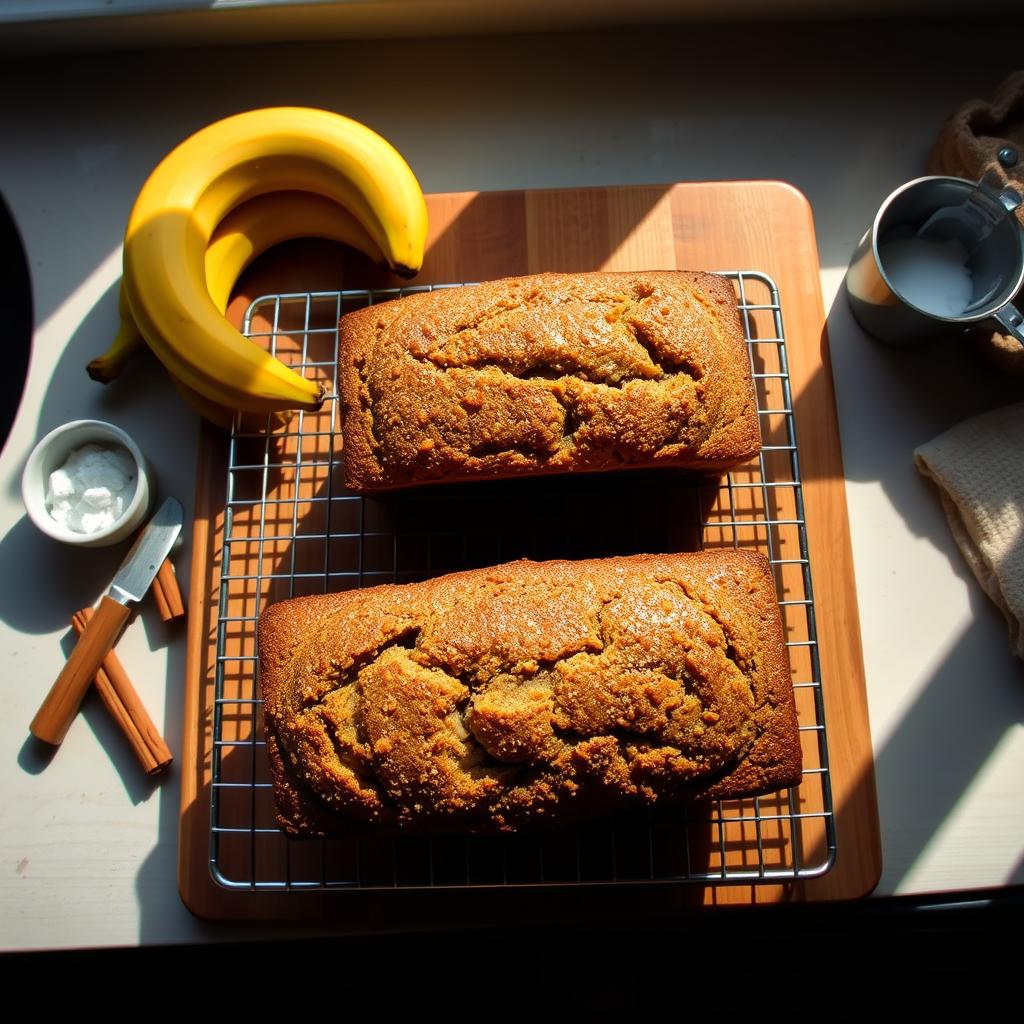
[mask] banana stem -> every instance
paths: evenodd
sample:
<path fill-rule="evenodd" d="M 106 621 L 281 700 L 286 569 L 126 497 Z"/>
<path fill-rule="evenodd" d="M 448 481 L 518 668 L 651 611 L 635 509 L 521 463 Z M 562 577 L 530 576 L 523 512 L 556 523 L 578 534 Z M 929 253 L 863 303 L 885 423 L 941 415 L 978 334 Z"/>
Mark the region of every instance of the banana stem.
<path fill-rule="evenodd" d="M 141 349 L 145 347 L 144 339 L 129 314 L 122 316 L 122 320 L 114 340 L 109 349 L 102 355 L 91 360 L 86 367 L 89 377 L 95 381 L 107 384 L 119 375 L 129 360 Z"/>

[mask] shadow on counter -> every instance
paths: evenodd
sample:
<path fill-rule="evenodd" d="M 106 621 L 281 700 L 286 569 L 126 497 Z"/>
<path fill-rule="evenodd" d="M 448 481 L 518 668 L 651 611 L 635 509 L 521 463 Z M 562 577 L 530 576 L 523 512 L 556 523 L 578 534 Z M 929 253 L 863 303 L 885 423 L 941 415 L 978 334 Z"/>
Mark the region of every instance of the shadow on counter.
<path fill-rule="evenodd" d="M 35 440 L 71 419 L 92 418 L 109 421 L 126 428 L 152 464 L 156 484 L 154 502 L 169 491 L 170 482 L 163 470 L 168 443 L 190 444 L 189 432 L 177 429 L 183 418 L 181 403 L 159 364 L 145 349 L 130 361 L 116 382 L 106 387 L 89 380 L 85 368 L 90 359 L 105 350 L 117 326 L 117 294 L 119 282 L 114 283 L 81 321 L 53 368 L 36 417 Z M 43 535 L 24 514 L 0 541 L 0 571 L 6 579 L 42 579 L 60 582 L 59 598 L 48 588 L 6 588 L 0 591 L 0 618 L 19 632 L 33 634 L 48 633 L 69 623 L 71 611 L 94 603 L 107 587 L 131 544 L 130 539 L 109 547 L 86 548 L 64 544 Z M 20 465 L 9 483 L 20 503 Z M 188 492 L 179 494 L 188 513 L 192 498 L 190 485 Z M 169 441 L 168 425 L 174 425 L 173 441 Z"/>
<path fill-rule="evenodd" d="M 1008 733 L 1024 721 L 1024 689 L 1006 687 L 1005 680 L 1023 671 L 1010 649 L 1003 617 L 984 594 L 953 540 L 934 485 L 920 476 L 912 450 L 970 416 L 1022 399 L 1024 378 L 1002 374 L 970 336 L 948 338 L 917 348 L 894 348 L 874 341 L 854 321 L 842 286 L 828 315 L 827 339 L 823 336 L 822 351 L 830 345 L 833 359 L 846 365 L 860 363 L 864 386 L 839 388 L 839 401 L 857 403 L 856 418 L 875 427 L 849 431 L 843 434 L 844 477 L 852 483 L 878 483 L 911 534 L 945 554 L 970 603 L 970 621 L 958 636 L 934 635 L 934 667 L 875 756 L 879 811 L 887 837 L 883 882 L 887 892 L 900 888 L 916 869 L 927 871 L 927 849 Z M 895 627 L 914 610 L 903 605 L 910 591 L 887 591 L 883 586 L 873 600 L 886 603 L 886 617 Z M 1001 658 L 1007 667 L 997 678 L 978 671 L 978 665 Z M 1024 868 L 1019 857 L 1003 883 L 1024 884 Z M 880 537 L 878 558 L 890 558 Z M 910 444 L 893 445 L 892 437 L 909 438 Z"/>

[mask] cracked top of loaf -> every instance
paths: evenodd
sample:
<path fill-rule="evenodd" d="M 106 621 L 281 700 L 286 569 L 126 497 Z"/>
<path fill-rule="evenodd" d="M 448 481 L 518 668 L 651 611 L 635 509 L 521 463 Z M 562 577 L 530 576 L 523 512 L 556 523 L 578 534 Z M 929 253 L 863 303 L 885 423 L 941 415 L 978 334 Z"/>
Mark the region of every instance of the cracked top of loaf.
<path fill-rule="evenodd" d="M 731 282 L 712 274 L 680 271 L 543 274 L 416 294 L 349 313 L 341 319 L 339 383 L 342 405 L 346 484 L 361 492 L 433 481 L 663 465 L 720 470 L 755 456 L 761 444 L 750 364 Z"/>
<path fill-rule="evenodd" d="M 636 556 L 575 562 L 516 562 L 402 586 L 392 585 L 281 602 L 266 609 L 259 622 L 260 681 L 279 821 L 294 834 L 332 834 L 363 821 L 403 829 L 509 830 L 667 800 L 754 795 L 796 785 L 801 777 L 801 751 L 781 622 L 768 562 L 756 552 L 732 551 Z"/>

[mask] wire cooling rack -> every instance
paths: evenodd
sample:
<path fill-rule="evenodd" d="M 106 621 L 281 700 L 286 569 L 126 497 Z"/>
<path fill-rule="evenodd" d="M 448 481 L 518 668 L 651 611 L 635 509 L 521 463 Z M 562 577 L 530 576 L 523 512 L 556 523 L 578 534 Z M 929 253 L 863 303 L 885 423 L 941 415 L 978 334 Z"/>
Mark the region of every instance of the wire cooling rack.
<path fill-rule="evenodd" d="M 824 874 L 834 863 L 836 841 L 801 479 L 780 301 L 775 283 L 757 271 L 726 271 L 734 283 L 753 369 L 764 445 L 758 458 L 718 479 L 671 471 L 639 471 L 428 487 L 377 499 L 347 493 L 341 482 L 341 441 L 336 409 L 339 317 L 346 311 L 431 287 L 262 296 L 249 307 L 242 329 L 294 368 L 327 384 L 331 397 L 318 414 L 299 413 L 288 423 L 237 424 L 230 441 L 217 624 L 209 858 L 214 879 L 226 888 L 284 890 L 655 883 L 717 884 L 790 881 Z M 628 814 L 563 831 L 502 837 L 455 836 L 292 840 L 277 829 L 263 733 L 255 643 L 256 621 L 263 606 L 284 598 L 391 582 L 407 582 L 518 558 L 583 558 L 728 546 L 758 548 L 770 558 L 783 616 L 804 754 L 804 776 L 800 787 L 759 798 L 718 801 Z"/>

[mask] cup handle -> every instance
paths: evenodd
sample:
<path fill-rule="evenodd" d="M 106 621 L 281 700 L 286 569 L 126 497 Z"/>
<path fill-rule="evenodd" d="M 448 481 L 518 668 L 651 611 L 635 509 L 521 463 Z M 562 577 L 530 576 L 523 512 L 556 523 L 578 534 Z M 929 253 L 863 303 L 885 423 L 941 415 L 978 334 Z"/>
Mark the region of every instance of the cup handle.
<path fill-rule="evenodd" d="M 1001 325 L 1005 332 L 1016 339 L 1024 346 L 1024 316 L 1011 304 L 1007 304 L 992 314 L 993 318 Z"/>

